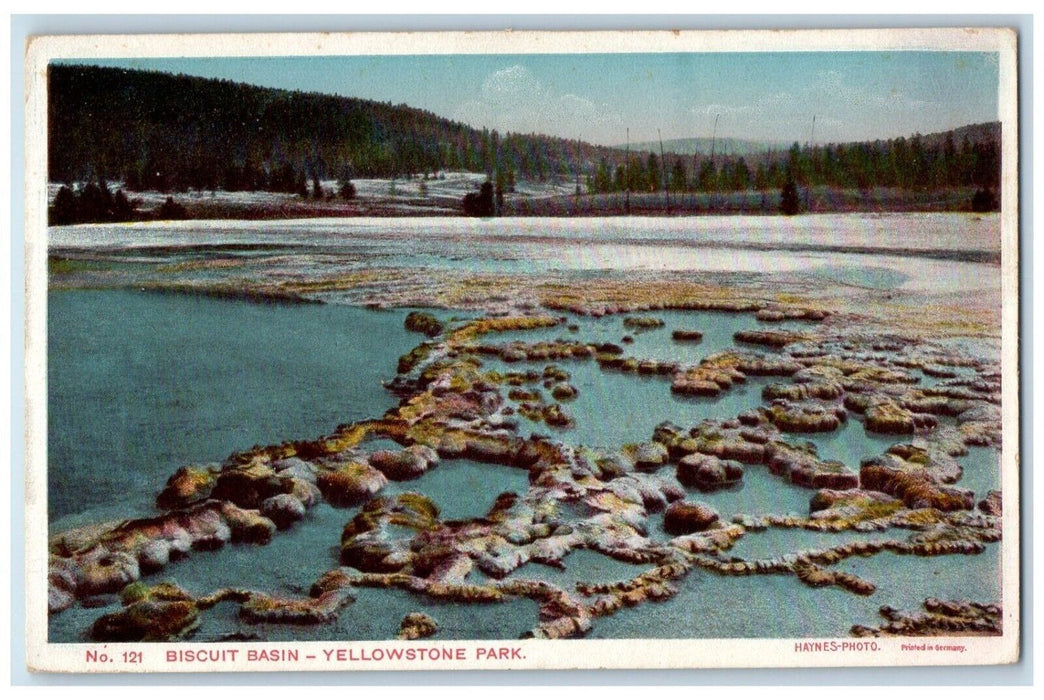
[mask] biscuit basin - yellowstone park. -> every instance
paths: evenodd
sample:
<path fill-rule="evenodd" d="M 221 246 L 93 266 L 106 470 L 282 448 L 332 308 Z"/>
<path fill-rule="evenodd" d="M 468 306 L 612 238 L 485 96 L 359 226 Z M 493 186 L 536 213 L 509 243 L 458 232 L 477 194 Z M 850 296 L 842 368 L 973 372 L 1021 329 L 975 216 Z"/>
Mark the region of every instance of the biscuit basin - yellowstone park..
<path fill-rule="evenodd" d="M 1001 633 L 1001 450 L 1001 384 L 1000 215 L 937 213 L 480 220 L 457 218 L 178 222 L 66 226 L 49 228 L 48 387 L 49 642 L 416 639 L 833 637 L 892 635 L 996 635 Z"/>

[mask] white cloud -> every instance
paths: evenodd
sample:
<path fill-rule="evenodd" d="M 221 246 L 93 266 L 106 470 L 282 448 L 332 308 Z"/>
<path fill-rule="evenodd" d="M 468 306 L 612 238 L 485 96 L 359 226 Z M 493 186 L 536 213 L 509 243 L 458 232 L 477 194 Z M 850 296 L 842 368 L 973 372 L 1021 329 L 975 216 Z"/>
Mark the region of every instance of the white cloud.
<path fill-rule="evenodd" d="M 738 105 L 738 106 L 719 104 L 714 104 L 695 106 L 690 111 L 697 116 L 714 116 L 720 114 L 741 114 L 749 112 L 754 109 L 753 105 Z"/>
<path fill-rule="evenodd" d="M 938 107 L 937 103 L 910 96 L 894 88 L 883 92 L 874 92 L 858 89 L 846 82 L 844 77 L 839 71 L 824 71 L 817 74 L 817 80 L 808 87 L 809 98 L 819 103 L 828 102 L 841 109 L 848 107 L 878 110 L 892 114 L 908 114 Z"/>
<path fill-rule="evenodd" d="M 690 111 L 700 122 L 699 135 L 709 135 L 710 127 L 706 121 L 721 114 L 718 135 L 805 141 L 809 138 L 812 116 L 816 117 L 815 138 L 817 142 L 850 140 L 875 137 L 884 133 L 901 133 L 907 129 L 904 125 L 924 121 L 925 114 L 934 114 L 943 109 L 943 105 L 897 89 L 884 87 L 856 87 L 842 71 L 826 70 L 810 75 L 806 83 L 792 91 L 783 91 L 754 99 L 747 103 L 706 102 L 694 105 Z M 875 125 L 867 131 L 866 124 Z"/>
<path fill-rule="evenodd" d="M 665 136 L 710 136 L 719 115 L 717 136 L 804 142 L 810 138 L 813 115 L 816 119 L 814 137 L 817 142 L 856 140 L 909 133 L 911 124 L 952 122 L 944 105 L 925 100 L 914 88 L 884 84 L 868 86 L 855 82 L 844 70 L 826 70 L 808 74 L 801 85 L 785 90 L 742 98 L 726 92 L 705 94 L 704 99 L 674 113 L 674 123 L 665 123 Z M 641 117 L 625 116 L 610 104 L 612 98 L 596 101 L 587 95 L 561 91 L 552 81 L 542 81 L 523 62 L 504 66 L 486 75 L 471 100 L 457 105 L 452 117 L 473 127 L 495 129 L 503 133 L 547 133 L 599 143 L 621 143 L 627 126 L 631 127 L 631 136 L 640 139 Z"/>
<path fill-rule="evenodd" d="M 547 102 L 544 116 L 550 123 L 563 126 L 561 135 L 569 138 L 578 137 L 590 139 L 593 134 L 599 136 L 608 128 L 618 130 L 623 118 L 606 104 L 599 105 L 588 99 L 572 94 L 565 94 Z"/>
<path fill-rule="evenodd" d="M 761 97 L 749 104 L 733 105 L 716 103 L 693 106 L 690 111 L 697 116 L 738 115 L 762 115 L 794 100 L 794 96 L 787 92 L 781 92 Z"/>
<path fill-rule="evenodd" d="M 527 68 L 517 64 L 508 68 L 497 71 L 487 77 L 482 86 L 482 95 L 489 100 L 511 99 L 515 100 L 533 96 L 539 94 L 542 90 L 541 84 Z"/>
<path fill-rule="evenodd" d="M 528 133 L 532 132 L 555 134 L 568 138 L 580 136 L 588 140 L 602 140 L 608 128 L 616 128 L 622 121 L 621 116 L 606 104 L 597 104 L 588 98 L 571 93 L 558 94 L 544 85 L 524 66 L 517 64 L 491 73 L 483 82 L 479 99 L 456 105 L 453 118 L 478 128 L 486 127 L 504 132 Z"/>

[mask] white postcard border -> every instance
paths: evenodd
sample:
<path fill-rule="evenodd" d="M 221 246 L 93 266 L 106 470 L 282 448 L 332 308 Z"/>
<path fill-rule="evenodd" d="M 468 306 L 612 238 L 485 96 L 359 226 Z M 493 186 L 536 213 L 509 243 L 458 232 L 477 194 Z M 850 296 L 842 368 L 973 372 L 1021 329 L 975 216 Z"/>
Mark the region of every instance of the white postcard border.
<path fill-rule="evenodd" d="M 31 670 L 49 672 L 133 672 L 505 669 L 574 669 L 827 667 L 1013 664 L 1018 659 L 1020 634 L 1019 543 L 1019 315 L 1018 126 L 1016 36 L 1012 29 L 911 28 L 907 29 L 765 30 L 441 32 L 56 36 L 33 38 L 26 53 L 26 160 L 25 165 L 26 369 L 26 657 Z M 192 644 L 52 644 L 47 642 L 46 413 L 46 64 L 59 58 L 87 58 L 373 54 L 395 55 L 727 51 L 945 50 L 997 51 L 1000 59 L 999 101 L 1003 154 L 1002 237 L 1003 468 L 1003 577 L 1004 633 L 1002 637 L 789 639 L 500 641 L 492 642 L 376 642 Z M 412 651 L 434 649 L 466 657 L 449 661 L 389 661 L 389 650 Z M 167 652 L 200 648 L 228 653 L 211 662 L 168 660 Z M 298 650 L 298 660 L 247 660 L 249 650 Z M 479 657 L 480 649 L 507 648 L 512 658 Z M 385 658 L 375 659 L 376 649 L 384 649 Z M 138 652 L 139 659 L 128 661 L 126 654 Z M 930 650 L 901 648 L 923 644 Z M 856 647 L 871 642 L 880 648 Z"/>

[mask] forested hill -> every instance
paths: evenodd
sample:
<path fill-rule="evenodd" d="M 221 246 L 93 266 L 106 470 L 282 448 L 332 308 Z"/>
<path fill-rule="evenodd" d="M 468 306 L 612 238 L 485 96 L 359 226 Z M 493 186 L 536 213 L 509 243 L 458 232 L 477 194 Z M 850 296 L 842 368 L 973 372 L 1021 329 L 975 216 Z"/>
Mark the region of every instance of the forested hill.
<path fill-rule="evenodd" d="M 534 135 L 498 135 L 496 131 L 478 130 L 415 108 L 360 99 L 264 88 L 220 80 L 124 69 L 54 64 L 49 67 L 49 174 L 51 181 L 75 181 L 99 177 L 122 180 L 132 189 L 269 189 L 295 191 L 295 179 L 359 177 L 389 177 L 449 170 L 492 172 L 493 153 L 498 152 L 502 171 L 535 180 L 575 177 L 577 143 L 558 138 Z M 589 162 L 619 159 L 610 149 L 583 143 L 580 157 Z"/>

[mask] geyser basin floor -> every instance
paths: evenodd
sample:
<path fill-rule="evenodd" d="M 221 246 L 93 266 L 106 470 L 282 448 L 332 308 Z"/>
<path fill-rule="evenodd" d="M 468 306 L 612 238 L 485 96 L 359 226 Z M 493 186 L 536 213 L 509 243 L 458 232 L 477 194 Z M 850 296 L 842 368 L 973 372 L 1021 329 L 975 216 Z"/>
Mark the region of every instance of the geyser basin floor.
<path fill-rule="evenodd" d="M 809 304 L 832 310 L 823 326 L 845 335 L 864 324 L 875 338 L 903 330 L 979 335 L 966 346 L 989 362 L 993 315 L 974 310 L 989 305 L 989 294 L 970 289 L 971 306 L 931 306 L 932 279 L 917 277 L 919 257 L 797 252 L 718 250 L 721 240 L 691 245 L 671 222 L 659 238 L 641 225 L 632 237 L 610 231 L 595 257 L 557 232 L 507 231 L 507 223 L 448 222 L 433 226 L 433 235 L 329 222 L 207 227 L 131 227 L 129 234 L 176 248 L 137 252 L 134 264 L 105 268 L 106 249 L 94 248 L 99 264 L 54 273 L 51 371 L 69 393 L 52 410 L 52 479 L 52 527 L 152 512 L 152 500 L 172 471 L 187 462 L 215 462 L 251 444 L 315 437 L 346 421 L 379 417 L 399 401 L 380 384 L 394 376 L 396 360 L 424 339 L 401 328 L 406 307 L 443 305 L 438 318 L 544 312 L 542 301 L 571 299 L 598 304 L 659 303 L 675 294 L 701 300 L 756 300 L 762 304 Z M 998 600 L 999 544 L 980 555 L 923 557 L 884 554 L 841 562 L 879 587 L 865 598 L 836 587 L 812 589 L 792 575 L 726 577 L 698 567 L 676 583 L 679 593 L 665 602 L 645 602 L 594 622 L 590 637 L 845 635 L 853 623 L 875 625 L 880 604 L 916 609 L 927 595 Z M 520 436 L 543 432 L 559 443 L 609 446 L 648 441 L 656 424 L 668 419 L 687 429 L 704 418 L 721 421 L 763 404 L 760 389 L 774 380 L 751 378 L 713 399 L 679 399 L 665 378 L 603 372 L 593 360 L 561 362 L 581 394 L 564 405 L 578 425 L 563 432 L 520 419 Z M 359 588 L 334 623 L 306 627 L 244 623 L 231 602 L 207 612 L 194 640 L 217 641 L 229 634 L 265 640 L 393 638 L 406 612 L 426 611 L 441 623 L 437 638 L 513 638 L 533 628 L 539 616 L 535 600 L 518 598 L 495 604 L 449 603 L 395 589 Z M 226 585 L 243 585 L 277 595 L 304 596 L 319 574 L 337 566 L 341 529 L 359 508 L 338 510 L 322 504 L 267 546 L 229 545 L 217 553 L 197 552 L 145 581 L 173 580 L 197 595 Z M 752 313 L 649 311 L 632 314 L 664 318 L 666 327 L 642 333 L 622 326 L 622 314 L 597 319 L 549 309 L 581 327 L 488 335 L 479 342 L 562 338 L 620 343 L 624 335 L 634 336 L 624 352 L 635 357 L 692 363 L 732 345 L 736 330 L 816 330 L 817 324 L 758 322 Z M 433 498 L 445 519 L 480 517 L 503 490 L 526 494 L 533 482 L 525 469 L 445 458 L 418 480 L 387 485 L 382 496 L 417 490 Z M 386 314 L 335 306 L 256 306 L 239 302 L 110 290 L 57 290 L 104 279 L 110 284 L 200 285 L 197 290 L 254 289 L 402 307 Z M 811 494 L 751 464 L 740 489 L 688 496 L 714 506 L 726 522 L 735 514 L 806 513 Z M 625 580 L 651 570 L 654 564 L 627 564 L 581 547 L 562 557 L 565 570 L 532 561 L 510 572 L 506 580 L 540 579 L 585 602 L 575 583 Z M 834 543 L 906 537 L 909 532 L 892 528 L 884 532 L 827 534 L 798 530 L 747 531 L 723 557 L 768 558 Z M 907 437 L 876 437 L 853 415 L 834 433 L 784 436 L 789 442 L 812 441 L 823 459 L 841 459 L 850 469 Z M 124 410 L 109 432 L 82 426 L 63 436 L 53 432 L 92 410 L 91 391 L 125 381 L 126 366 L 144 388 L 102 403 Z M 51 616 L 51 639 L 71 642 L 114 603 L 102 597 Z M 994 448 L 972 448 L 961 485 L 981 491 L 998 483 Z M 918 236 L 895 239 L 933 248 L 933 270 L 950 264 L 941 248 L 968 243 L 961 235 L 940 240 L 920 231 L 939 228 L 937 219 L 916 217 Z M 291 239 L 295 248 L 210 251 L 206 244 L 224 236 L 236 245 Z M 797 271 L 812 258 L 858 271 L 826 278 Z M 729 256 L 745 258 L 756 269 L 705 276 L 691 270 L 717 266 Z M 178 381 L 151 389 L 151 374 L 136 367 L 156 357 L 164 358 L 161 372 Z M 704 342 L 684 346 L 669 339 L 674 328 L 703 330 Z M 648 516 L 648 537 L 659 547 L 669 539 L 658 514 Z M 766 246 L 778 238 L 763 220 L 745 245 Z M 965 279 L 971 268 L 989 278 L 991 264 L 962 263 L 948 284 Z M 861 283 L 860 270 L 883 268 L 884 289 Z M 104 231 L 89 229 L 76 244 L 111 243 Z M 487 369 L 541 369 L 547 363 L 490 363 Z M 142 439 L 116 435 L 134 429 L 134 419 L 147 422 Z M 192 251 L 181 250 L 187 231 L 200 234 Z M 480 585 L 492 580 L 474 568 L 465 580 Z M 818 229 L 800 232 L 804 245 L 817 245 Z M 362 443 L 362 450 L 397 446 L 385 440 Z M 270 386 L 251 386 L 251 374 L 274 379 Z M 238 374 L 235 364 L 245 358 L 257 368 Z M 194 379 L 201 371 L 179 370 L 200 362 L 207 383 Z M 124 333 L 131 347 L 112 357 Z M 881 226 L 902 228 L 904 219 L 891 217 Z M 77 367 L 78 375 L 61 377 L 62 367 Z M 766 348 L 745 346 L 742 350 L 774 355 Z M 204 393 L 225 386 L 227 395 Z"/>

